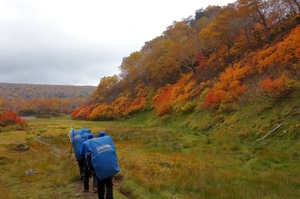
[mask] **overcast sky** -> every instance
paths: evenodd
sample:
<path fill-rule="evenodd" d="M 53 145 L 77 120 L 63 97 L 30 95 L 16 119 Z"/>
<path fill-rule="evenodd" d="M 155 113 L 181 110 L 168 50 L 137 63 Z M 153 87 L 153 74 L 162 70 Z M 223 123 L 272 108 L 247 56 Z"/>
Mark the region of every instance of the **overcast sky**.
<path fill-rule="evenodd" d="M 45 84 L 64 85 L 98 85 L 102 77 L 120 74 L 119 67 L 122 62 L 122 58 L 128 56 L 135 51 L 139 51 L 146 41 L 149 41 L 162 34 L 173 21 L 179 21 L 190 16 L 195 16 L 195 11 L 201 8 L 205 8 L 209 5 L 218 5 L 222 6 L 235 1 L 231 0 L 212 0 L 208 1 L 198 0 L 109 0 L 105 1 L 100 0 L 0 0 L 0 82 L 11 83 Z"/>

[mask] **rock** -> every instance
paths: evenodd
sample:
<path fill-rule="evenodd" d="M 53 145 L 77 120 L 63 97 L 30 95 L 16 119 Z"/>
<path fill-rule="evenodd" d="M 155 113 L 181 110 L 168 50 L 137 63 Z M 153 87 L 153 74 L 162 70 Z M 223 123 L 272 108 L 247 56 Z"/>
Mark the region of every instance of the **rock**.
<path fill-rule="evenodd" d="M 12 148 L 17 151 L 24 151 L 29 150 L 30 147 L 28 145 L 22 144 L 17 145 L 16 147 Z"/>
<path fill-rule="evenodd" d="M 26 170 L 24 173 L 27 175 L 35 174 L 39 174 L 38 173 L 36 170 L 30 169 L 31 170 Z"/>

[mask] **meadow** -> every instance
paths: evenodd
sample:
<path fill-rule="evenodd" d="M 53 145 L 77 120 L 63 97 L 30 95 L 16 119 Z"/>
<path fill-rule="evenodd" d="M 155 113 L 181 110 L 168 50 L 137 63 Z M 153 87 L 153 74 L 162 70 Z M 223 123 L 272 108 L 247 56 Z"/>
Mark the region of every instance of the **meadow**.
<path fill-rule="evenodd" d="M 116 145 L 121 171 L 115 176 L 120 180 L 118 186 L 114 191 L 116 199 L 130 198 L 135 199 L 167 199 L 214 198 L 218 199 L 249 198 L 300 198 L 300 192 L 299 188 L 300 182 L 299 172 L 300 164 L 300 143 L 295 135 L 286 133 L 285 137 L 271 136 L 257 143 L 256 139 L 247 137 L 247 127 L 239 130 L 240 134 L 236 136 L 222 136 L 232 125 L 225 129 L 219 128 L 218 136 L 206 133 L 202 130 L 177 128 L 179 121 L 173 120 L 172 125 L 165 126 L 161 125 L 150 125 L 146 126 L 144 122 L 146 115 L 141 115 L 133 120 L 114 122 L 99 122 L 72 120 L 68 118 L 61 118 L 29 119 L 27 130 L 21 131 L 8 130 L 0 133 L 0 168 L 2 172 L 0 177 L 1 197 L 6 199 L 27 198 L 37 199 L 44 198 L 70 198 L 79 197 L 76 188 L 79 180 L 78 169 L 68 136 L 70 128 L 78 129 L 84 127 L 89 128 L 95 135 L 102 130 L 111 135 Z M 22 145 L 30 146 L 28 150 L 23 151 L 15 150 Z M 34 169 L 38 174 L 25 175 L 25 171 Z M 267 130 L 256 137 L 262 137 Z M 163 118 L 168 121 L 172 118 Z M 84 198 L 96 198 L 88 197 L 80 196 Z"/>

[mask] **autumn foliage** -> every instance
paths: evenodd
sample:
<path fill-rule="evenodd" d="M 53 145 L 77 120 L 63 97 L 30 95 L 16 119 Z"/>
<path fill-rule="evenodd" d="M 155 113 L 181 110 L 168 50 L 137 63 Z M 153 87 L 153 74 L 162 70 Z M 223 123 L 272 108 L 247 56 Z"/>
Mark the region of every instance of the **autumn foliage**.
<path fill-rule="evenodd" d="M 172 91 L 174 88 L 175 87 L 170 87 L 167 89 L 162 91 L 158 94 L 156 98 L 154 98 L 153 106 L 155 107 L 158 114 L 159 115 L 163 115 L 171 112 L 172 110 L 172 108 L 170 104 L 171 97 Z"/>
<path fill-rule="evenodd" d="M 200 88 L 197 85 L 196 79 L 192 73 L 185 75 L 175 84 L 173 85 L 167 85 L 165 89 L 162 88 L 160 92 L 157 92 L 157 95 L 153 97 L 153 102 L 152 104 L 155 109 L 156 110 L 158 115 L 162 115 L 170 113 L 173 111 L 177 113 L 189 112 L 193 110 L 196 106 L 197 103 L 192 99 L 194 99 L 198 96 L 200 92 Z"/>
<path fill-rule="evenodd" d="M 288 78 L 284 75 L 281 76 L 275 79 L 269 77 L 265 79 L 261 82 L 260 86 L 263 92 L 264 93 L 269 97 L 275 99 L 284 97 L 291 93 L 297 86 L 297 82 Z"/>
<path fill-rule="evenodd" d="M 71 117 L 75 119 L 100 120 L 114 120 L 122 118 L 126 118 L 143 111 L 152 111 L 159 116 L 170 114 L 182 114 L 209 109 L 213 111 L 233 111 L 262 97 L 275 101 L 291 94 L 294 90 L 299 88 L 300 76 L 300 24 L 300 5 L 298 1 L 292 0 L 238 0 L 225 6 L 209 6 L 204 9 L 195 8 L 195 15 L 172 23 L 162 34 L 145 43 L 140 49 L 123 58 L 119 67 L 120 74 L 102 78 L 97 88 L 87 100 L 80 102 L 79 98 L 67 101 L 55 98 L 40 98 L 34 101 L 24 103 L 21 99 L 15 104 L 6 99 L 5 103 L 9 110 L 22 110 L 25 114 L 34 113 L 71 113 Z"/>
<path fill-rule="evenodd" d="M 205 98 L 205 100 L 203 104 L 202 105 L 203 108 L 213 108 L 213 109 L 217 108 L 223 103 L 234 103 L 238 101 L 239 97 L 243 95 L 246 91 L 247 89 L 247 85 L 243 83 L 243 81 L 247 76 L 248 75 L 252 73 L 251 67 L 247 65 L 243 66 L 243 67 L 238 64 L 234 64 L 234 65 L 235 66 L 226 68 L 226 69 L 220 76 L 219 81 L 215 83 L 213 87 L 208 93 Z"/>
<path fill-rule="evenodd" d="M 5 127 L 5 126 L 14 125 L 21 125 L 26 123 L 26 120 L 23 119 L 16 114 L 12 112 L 5 112 L 1 114 L 0 115 L 0 126 Z"/>
<path fill-rule="evenodd" d="M 120 68 L 121 72 L 119 76 L 105 77 L 101 80 L 89 103 L 89 108 L 83 106 L 72 113 L 72 118 L 81 118 L 95 120 L 112 120 L 128 116 L 144 110 L 152 111 L 159 115 L 188 113 L 197 110 L 208 109 L 222 111 L 234 111 L 245 104 L 256 100 L 260 97 L 266 97 L 274 100 L 287 96 L 299 87 L 300 75 L 300 45 L 299 4 L 294 1 L 263 1 L 259 0 L 251 1 L 239 0 L 226 6 L 210 6 L 205 9 L 196 10 L 195 15 L 177 22 L 173 22 L 161 35 L 145 43 L 141 50 L 131 53 L 128 57 L 124 57 Z"/>
<path fill-rule="evenodd" d="M 117 99 L 111 104 L 102 103 L 98 105 L 92 105 L 80 107 L 73 111 L 70 116 L 73 118 L 83 119 L 96 120 L 112 120 L 116 119 L 120 117 L 129 116 L 132 114 L 142 110 L 146 105 L 147 101 L 146 98 L 136 98 L 132 100 L 124 97 L 123 96 Z"/>

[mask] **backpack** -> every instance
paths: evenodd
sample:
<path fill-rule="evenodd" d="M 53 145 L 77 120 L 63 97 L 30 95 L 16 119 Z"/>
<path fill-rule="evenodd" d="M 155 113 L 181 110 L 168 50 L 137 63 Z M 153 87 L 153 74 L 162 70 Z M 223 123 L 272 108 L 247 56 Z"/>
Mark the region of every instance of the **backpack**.
<path fill-rule="evenodd" d="M 101 180 L 111 177 L 120 171 L 120 168 L 118 164 L 118 158 L 116 152 L 116 148 L 110 136 L 103 136 L 105 137 L 95 138 L 84 142 L 84 146 L 87 151 L 85 154 L 86 154 L 86 162 L 90 165 L 88 165 L 91 170 L 93 170 L 97 177 Z M 89 161 L 89 157 L 90 155 L 90 159 Z"/>
<path fill-rule="evenodd" d="M 78 161 L 82 160 L 84 157 L 80 154 L 80 150 L 82 143 L 88 139 L 88 135 L 92 133 L 91 132 L 90 130 L 86 128 L 81 128 L 83 129 L 76 130 L 72 129 L 69 135 L 71 141 L 73 146 L 75 155 L 77 160 Z"/>

